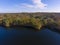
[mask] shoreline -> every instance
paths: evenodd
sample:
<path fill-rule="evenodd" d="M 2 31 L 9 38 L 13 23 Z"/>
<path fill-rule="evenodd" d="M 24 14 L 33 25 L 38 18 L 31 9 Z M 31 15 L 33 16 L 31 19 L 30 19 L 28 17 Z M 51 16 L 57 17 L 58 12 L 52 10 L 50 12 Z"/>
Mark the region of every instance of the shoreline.
<path fill-rule="evenodd" d="M 43 27 L 39 30 L 33 27 L 29 26 L 24 26 L 20 25 L 22 26 L 18 25 L 13 25 L 9 27 L 4 26 L 2 25 L 0 25 L 0 27 L 3 26 L 2 27 L 7 28 L 24 28 L 33 29 L 35 31 L 40 31 L 44 29 L 50 29 L 52 31 L 60 33 L 60 30 L 56 28 L 53 28 L 53 29 L 50 27 Z"/>

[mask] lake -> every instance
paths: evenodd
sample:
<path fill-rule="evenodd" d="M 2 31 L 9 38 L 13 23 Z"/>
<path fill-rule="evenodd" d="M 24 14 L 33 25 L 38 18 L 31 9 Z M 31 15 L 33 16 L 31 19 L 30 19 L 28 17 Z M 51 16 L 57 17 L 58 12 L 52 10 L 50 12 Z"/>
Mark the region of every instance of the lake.
<path fill-rule="evenodd" d="M 60 34 L 56 32 L 54 32 L 48 29 L 44 29 L 40 31 L 34 31 L 33 29 L 27 28 L 8 28 L 0 27 L 0 45 L 60 45 Z"/>

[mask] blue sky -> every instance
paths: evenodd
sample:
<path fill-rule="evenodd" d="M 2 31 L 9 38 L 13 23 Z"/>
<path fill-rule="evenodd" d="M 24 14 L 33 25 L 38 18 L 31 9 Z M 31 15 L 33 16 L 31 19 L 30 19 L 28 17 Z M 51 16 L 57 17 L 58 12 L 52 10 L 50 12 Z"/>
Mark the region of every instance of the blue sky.
<path fill-rule="evenodd" d="M 10 13 L 19 12 L 17 13 L 22 12 L 60 12 L 60 0 L 0 0 L 0 13 L 8 13 L 6 12 Z"/>

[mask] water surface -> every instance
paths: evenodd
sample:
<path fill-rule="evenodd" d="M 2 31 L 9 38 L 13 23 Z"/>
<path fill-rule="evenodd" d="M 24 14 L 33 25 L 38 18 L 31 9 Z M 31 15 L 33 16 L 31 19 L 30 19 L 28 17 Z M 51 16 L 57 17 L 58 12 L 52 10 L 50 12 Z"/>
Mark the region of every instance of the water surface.
<path fill-rule="evenodd" d="M 37 31 L 37 32 L 32 29 L 28 28 L 8 28 L 0 27 L 0 45 L 60 45 L 60 34 L 49 30 L 50 29 L 44 29 L 40 31 Z M 32 32 L 32 30 L 33 30 L 33 31 Z"/>

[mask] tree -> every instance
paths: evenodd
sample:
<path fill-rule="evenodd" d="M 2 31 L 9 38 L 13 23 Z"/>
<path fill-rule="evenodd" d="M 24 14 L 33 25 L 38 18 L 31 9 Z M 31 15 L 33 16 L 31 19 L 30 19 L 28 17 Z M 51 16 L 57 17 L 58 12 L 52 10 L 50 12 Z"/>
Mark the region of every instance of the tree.
<path fill-rule="evenodd" d="M 7 19 L 3 19 L 3 25 L 7 27 L 11 26 L 10 25 L 10 21 Z"/>
<path fill-rule="evenodd" d="M 41 29 L 42 25 L 41 21 L 39 19 L 31 18 L 30 22 L 32 26 L 33 27 L 39 30 Z"/>

